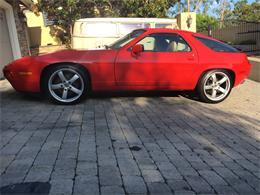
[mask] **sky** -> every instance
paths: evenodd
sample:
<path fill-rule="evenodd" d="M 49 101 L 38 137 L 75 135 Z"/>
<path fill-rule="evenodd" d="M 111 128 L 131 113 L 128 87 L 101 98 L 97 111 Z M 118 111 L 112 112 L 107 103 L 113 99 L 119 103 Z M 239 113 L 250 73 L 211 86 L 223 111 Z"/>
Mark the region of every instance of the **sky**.
<path fill-rule="evenodd" d="M 208 15 L 217 17 L 216 11 L 217 9 L 220 5 L 215 1 L 214 2 L 211 6 L 210 6 L 208 11 Z M 177 11 L 177 6 L 175 6 L 171 8 L 169 14 L 169 16 L 175 16 L 179 13 L 175 12 Z M 254 2 L 259 2 L 260 4 L 260 0 L 247 0 L 247 3 L 250 4 Z M 232 0 L 233 3 L 232 3 L 233 5 L 240 0 Z M 187 0 L 181 0 L 182 3 L 187 2 Z M 231 0 L 226 0 L 230 2 Z M 220 0 L 221 2 L 223 1 L 221 0 Z M 231 8 L 232 10 L 232 5 Z"/>
<path fill-rule="evenodd" d="M 250 2 L 250 4 L 256 1 L 254 0 L 247 0 L 249 4 Z M 236 3 L 238 0 L 235 0 Z"/>
<path fill-rule="evenodd" d="M 214 11 L 219 5 L 216 3 L 214 3 L 209 9 L 208 13 L 209 15 L 216 16 L 216 13 L 215 15 Z M 246 1 L 250 4 L 254 2 L 256 2 L 256 0 L 248 0 Z M 234 0 L 234 4 L 235 3 L 239 0 Z"/>

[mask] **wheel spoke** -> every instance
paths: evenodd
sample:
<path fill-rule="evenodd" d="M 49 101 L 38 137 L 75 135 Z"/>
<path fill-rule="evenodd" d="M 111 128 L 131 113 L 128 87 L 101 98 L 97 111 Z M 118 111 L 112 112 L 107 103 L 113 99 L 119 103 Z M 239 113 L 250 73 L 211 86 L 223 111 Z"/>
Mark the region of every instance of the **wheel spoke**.
<path fill-rule="evenodd" d="M 70 90 L 77 94 L 80 94 L 82 91 L 72 86 L 70 86 Z"/>
<path fill-rule="evenodd" d="M 212 97 L 215 98 L 216 98 L 217 92 L 217 90 L 213 89 L 212 92 Z"/>
<path fill-rule="evenodd" d="M 76 73 L 69 81 L 69 83 L 72 83 L 78 79 L 79 79 L 79 77 Z"/>
<path fill-rule="evenodd" d="M 217 82 L 216 74 L 212 74 L 212 76 L 211 76 L 213 80 L 213 82 Z"/>
<path fill-rule="evenodd" d="M 217 89 L 217 90 L 224 94 L 226 93 L 226 90 L 224 88 L 220 87 Z"/>
<path fill-rule="evenodd" d="M 53 84 L 51 85 L 51 89 L 53 89 L 53 90 L 62 88 L 62 84 L 60 83 L 58 84 Z"/>
<path fill-rule="evenodd" d="M 59 70 L 58 75 L 62 82 L 68 81 L 67 80 L 64 75 L 62 71 L 60 71 Z"/>
<path fill-rule="evenodd" d="M 227 77 L 223 77 L 222 79 L 218 81 L 218 84 L 223 84 L 226 80 L 227 82 Z"/>
<path fill-rule="evenodd" d="M 206 85 L 205 88 L 205 90 L 212 89 L 214 87 L 211 85 Z"/>
<path fill-rule="evenodd" d="M 65 89 L 63 90 L 62 99 L 67 99 L 68 92 L 69 91 Z"/>

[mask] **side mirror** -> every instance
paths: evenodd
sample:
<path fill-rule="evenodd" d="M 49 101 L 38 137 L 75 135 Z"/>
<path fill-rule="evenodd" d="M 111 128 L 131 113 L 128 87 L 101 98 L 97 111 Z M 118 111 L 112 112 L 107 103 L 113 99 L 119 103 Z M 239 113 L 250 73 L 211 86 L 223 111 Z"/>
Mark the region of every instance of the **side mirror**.
<path fill-rule="evenodd" d="M 136 44 L 138 45 L 134 45 L 132 48 L 132 54 L 135 56 L 144 51 L 144 46 L 140 44 Z"/>

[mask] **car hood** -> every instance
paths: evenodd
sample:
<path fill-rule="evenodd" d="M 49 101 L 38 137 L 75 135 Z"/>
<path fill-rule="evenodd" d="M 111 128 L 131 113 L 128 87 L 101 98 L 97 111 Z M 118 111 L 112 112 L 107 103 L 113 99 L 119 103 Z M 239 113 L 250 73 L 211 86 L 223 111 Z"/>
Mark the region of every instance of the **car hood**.
<path fill-rule="evenodd" d="M 103 55 L 110 55 L 117 52 L 116 50 L 107 50 L 103 49 L 93 50 L 79 50 L 69 49 L 67 50 L 62 50 L 55 52 L 47 54 L 40 55 L 36 57 L 39 60 L 48 60 L 53 61 L 51 60 L 64 61 L 79 61 L 89 59 L 96 59 L 102 56 Z"/>
<path fill-rule="evenodd" d="M 75 50 L 72 49 L 68 50 L 64 50 L 42 55 L 35 57 L 35 61 L 41 62 L 45 64 L 55 63 L 70 62 L 82 64 L 91 63 L 95 63 L 100 62 L 106 60 L 114 60 L 116 56 L 117 52 L 117 50 L 104 50 L 106 49 L 100 50 Z"/>
<path fill-rule="evenodd" d="M 113 62 L 117 54 L 118 50 L 104 50 L 106 49 L 100 50 L 75 50 L 69 49 L 71 50 L 63 50 L 51 53 L 41 55 L 37 56 L 29 56 L 21 58 L 12 62 L 8 64 L 8 68 L 11 68 L 18 65 L 20 68 L 25 67 L 31 66 L 32 65 L 33 67 L 37 66 L 43 68 L 47 65 L 57 63 L 68 63 L 89 64 L 94 64 L 108 62 Z"/>

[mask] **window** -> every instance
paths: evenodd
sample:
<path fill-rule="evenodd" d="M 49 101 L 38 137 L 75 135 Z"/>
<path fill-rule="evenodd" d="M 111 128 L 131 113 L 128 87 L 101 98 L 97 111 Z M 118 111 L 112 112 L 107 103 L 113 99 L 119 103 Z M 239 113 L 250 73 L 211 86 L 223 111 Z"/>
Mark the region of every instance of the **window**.
<path fill-rule="evenodd" d="M 136 44 L 142 44 L 144 47 L 144 51 L 164 52 L 187 52 L 191 51 L 191 48 L 183 38 L 177 34 L 173 33 L 154 33 L 156 34 L 152 34 L 144 38 Z"/>
<path fill-rule="evenodd" d="M 212 40 L 213 39 L 201 38 L 203 37 L 194 36 L 195 38 L 208 47 L 213 50 L 219 52 L 239 52 L 238 50 L 227 44 Z"/>
<path fill-rule="evenodd" d="M 169 24 L 165 23 L 156 23 L 155 26 L 155 28 L 172 28 L 172 24 L 168 23 Z"/>
<path fill-rule="evenodd" d="M 122 36 L 123 35 L 127 34 L 136 29 L 145 28 L 149 28 L 150 26 L 150 24 L 148 23 L 123 23 L 119 24 L 119 32 Z"/>
<path fill-rule="evenodd" d="M 97 37 L 113 37 L 117 36 L 116 24 L 114 23 L 106 23 L 98 22 L 96 23 L 82 23 L 80 26 L 80 33 L 81 35 Z"/>
<path fill-rule="evenodd" d="M 135 38 L 139 36 L 145 32 L 145 30 L 136 30 L 132 32 L 121 38 L 111 45 L 107 47 L 113 49 L 117 49 L 120 48 L 124 46 Z"/>
<path fill-rule="evenodd" d="M 139 42 L 138 44 L 140 44 L 144 46 L 144 51 L 153 51 L 155 46 L 155 38 L 153 37 L 147 36 L 149 37 L 146 37 Z"/>

